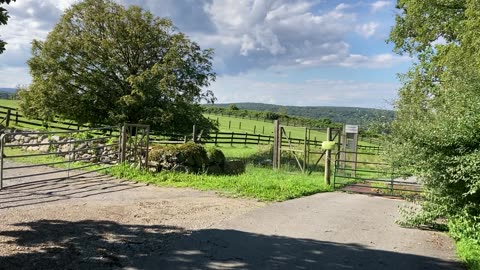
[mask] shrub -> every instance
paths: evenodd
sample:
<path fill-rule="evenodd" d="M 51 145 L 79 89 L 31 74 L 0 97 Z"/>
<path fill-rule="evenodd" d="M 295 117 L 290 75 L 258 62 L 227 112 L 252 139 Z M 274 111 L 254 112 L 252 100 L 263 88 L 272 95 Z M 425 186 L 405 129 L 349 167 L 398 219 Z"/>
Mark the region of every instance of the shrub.
<path fill-rule="evenodd" d="M 154 146 L 151 151 L 149 155 L 150 161 L 156 162 L 157 171 L 164 170 L 170 170 L 174 169 L 179 166 L 184 166 L 188 168 L 188 171 L 196 172 L 200 172 L 204 170 L 208 164 L 208 157 L 205 148 L 201 145 L 195 144 L 191 142 L 179 145 L 158 146 Z"/>
<path fill-rule="evenodd" d="M 209 148 L 207 152 L 209 163 L 209 165 L 217 165 L 223 168 L 225 164 L 225 156 L 223 152 L 217 148 Z"/>

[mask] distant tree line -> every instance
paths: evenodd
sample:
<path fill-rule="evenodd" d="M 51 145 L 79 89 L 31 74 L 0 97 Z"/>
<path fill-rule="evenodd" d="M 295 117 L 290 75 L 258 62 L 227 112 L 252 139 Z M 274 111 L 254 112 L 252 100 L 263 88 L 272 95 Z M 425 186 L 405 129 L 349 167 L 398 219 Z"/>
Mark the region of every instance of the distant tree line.
<path fill-rule="evenodd" d="M 247 110 L 271 112 L 279 114 L 311 119 L 329 119 L 335 123 L 341 123 L 359 125 L 363 127 L 369 126 L 373 122 L 381 121 L 389 124 L 394 118 L 394 112 L 390 110 L 375 109 L 369 108 L 347 107 L 321 106 L 284 106 L 271 104 L 255 103 L 236 103 L 234 104 L 222 104 L 208 105 L 211 106 L 226 108 L 233 105 L 240 110 Z"/>
<path fill-rule="evenodd" d="M 204 112 L 210 114 L 226 115 L 244 118 L 267 121 L 280 120 L 281 124 L 288 125 L 323 128 L 328 127 L 340 127 L 343 125 L 338 123 L 333 123 L 330 119 L 326 118 L 315 119 L 288 115 L 284 112 L 279 113 L 275 112 L 267 111 L 245 110 L 238 109 L 238 107 L 234 104 L 230 104 L 228 108 L 218 107 L 208 105 L 204 106 Z"/>

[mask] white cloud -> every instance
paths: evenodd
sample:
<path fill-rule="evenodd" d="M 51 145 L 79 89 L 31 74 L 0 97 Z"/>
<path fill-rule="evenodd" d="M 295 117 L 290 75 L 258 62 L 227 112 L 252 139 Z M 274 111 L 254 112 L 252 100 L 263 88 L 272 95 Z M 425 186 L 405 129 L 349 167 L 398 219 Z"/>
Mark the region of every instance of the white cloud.
<path fill-rule="evenodd" d="M 25 85 L 30 83 L 30 80 L 29 71 L 27 67 L 4 67 L 0 66 L 0 87 L 9 87 L 13 88 L 19 85 Z"/>
<path fill-rule="evenodd" d="M 379 23 L 375 22 L 368 22 L 370 23 L 363 24 L 356 27 L 356 32 L 366 38 L 368 38 L 374 35 L 376 32 L 379 26 Z"/>
<path fill-rule="evenodd" d="M 374 13 L 380 11 L 380 10 L 389 6 L 392 4 L 391 1 L 377 1 L 371 4 L 371 12 Z"/>
<path fill-rule="evenodd" d="M 389 101 L 393 100 L 399 85 L 395 83 L 376 83 L 347 80 L 330 80 L 326 79 L 312 80 L 306 80 L 298 83 L 278 82 L 262 82 L 255 80 L 253 72 L 240 76 L 233 76 L 227 75 L 219 77 L 216 82 L 212 85 L 212 89 L 218 99 L 217 103 L 248 102 L 255 102 L 286 105 L 307 106 L 320 106 L 324 105 L 341 106 L 350 106 L 369 107 L 375 104 L 379 107 L 390 107 Z"/>

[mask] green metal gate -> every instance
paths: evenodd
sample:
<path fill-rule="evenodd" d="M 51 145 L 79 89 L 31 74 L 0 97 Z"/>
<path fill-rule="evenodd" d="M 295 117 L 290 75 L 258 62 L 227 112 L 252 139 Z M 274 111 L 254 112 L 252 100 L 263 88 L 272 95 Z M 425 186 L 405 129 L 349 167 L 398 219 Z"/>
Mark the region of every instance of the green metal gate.
<path fill-rule="evenodd" d="M 336 155 L 334 170 L 333 185 L 335 189 L 348 192 L 399 197 L 406 197 L 419 196 L 422 190 L 420 182 L 414 177 L 404 173 L 399 169 L 389 163 L 385 162 L 379 154 L 378 147 L 372 147 L 372 149 L 364 147 L 362 152 L 358 151 L 354 152 L 344 151 L 339 151 Z M 356 159 L 349 159 L 348 155 L 355 155 Z"/>

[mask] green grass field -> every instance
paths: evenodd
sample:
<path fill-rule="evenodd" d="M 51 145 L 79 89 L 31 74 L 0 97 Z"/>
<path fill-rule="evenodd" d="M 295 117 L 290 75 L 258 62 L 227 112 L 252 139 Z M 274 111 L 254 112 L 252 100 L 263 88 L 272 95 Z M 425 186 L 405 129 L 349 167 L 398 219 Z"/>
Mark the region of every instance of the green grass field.
<path fill-rule="evenodd" d="M 10 100 L 4 99 L 0 99 L 0 106 L 12 107 L 13 108 L 18 108 L 18 101 L 16 100 Z"/>
<path fill-rule="evenodd" d="M 219 128 L 221 132 L 233 132 L 258 134 L 267 135 L 273 136 L 273 131 L 274 127 L 273 122 L 266 122 L 259 120 L 254 120 L 224 116 L 209 114 L 205 114 L 206 117 L 219 123 Z M 305 134 L 305 128 L 301 127 L 286 126 L 285 130 L 288 136 L 294 138 L 304 138 Z M 311 140 L 323 141 L 326 137 L 326 133 L 321 131 L 311 130 L 310 135 Z"/>

